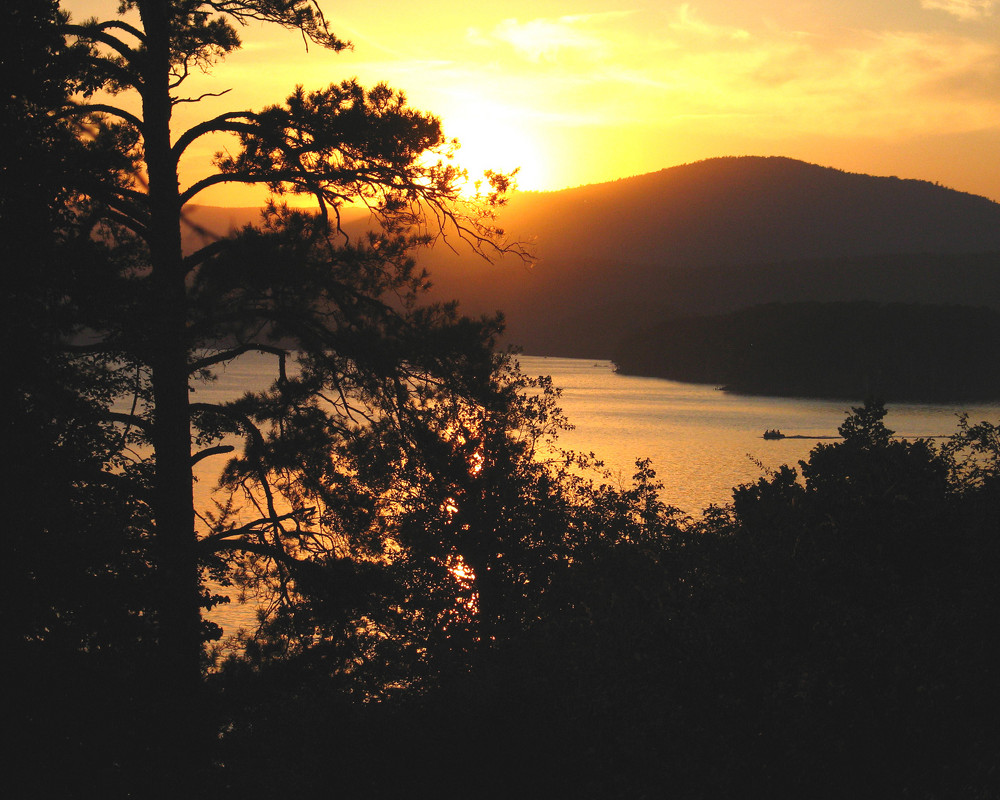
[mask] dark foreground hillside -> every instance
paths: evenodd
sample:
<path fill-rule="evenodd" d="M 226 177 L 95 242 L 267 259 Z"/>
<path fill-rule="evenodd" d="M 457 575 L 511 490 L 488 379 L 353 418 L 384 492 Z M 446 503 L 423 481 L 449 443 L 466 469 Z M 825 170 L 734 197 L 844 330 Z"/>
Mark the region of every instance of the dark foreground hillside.
<path fill-rule="evenodd" d="M 733 505 L 694 525 L 684 525 L 639 485 L 625 494 L 603 491 L 581 519 L 587 532 L 567 569 L 554 577 L 530 622 L 446 673 L 423 695 L 369 703 L 354 702 L 321 679 L 321 658 L 260 674 L 269 690 L 242 709 L 239 701 L 255 682 L 229 684 L 231 715 L 218 755 L 228 781 L 226 796 L 249 798 L 286 796 L 532 798 L 744 800 L 847 800 L 990 798 L 1000 796 L 1000 682 L 998 678 L 1000 607 L 995 578 L 1000 565 L 1000 453 L 995 425 L 974 426 L 941 450 L 925 442 L 894 441 L 880 422 L 885 410 L 872 405 L 844 421 L 842 442 L 817 446 L 797 472 L 789 466 L 735 492 Z"/>
<path fill-rule="evenodd" d="M 991 361 L 1000 346 L 1000 313 L 990 309 L 955 306 L 862 303 L 795 303 L 762 305 L 722 315 L 674 317 L 623 340 L 613 356 L 620 372 L 698 383 L 713 383 L 735 392 L 767 395 L 860 399 L 874 395 L 894 401 L 988 401 L 1000 398 L 1000 376 Z"/>

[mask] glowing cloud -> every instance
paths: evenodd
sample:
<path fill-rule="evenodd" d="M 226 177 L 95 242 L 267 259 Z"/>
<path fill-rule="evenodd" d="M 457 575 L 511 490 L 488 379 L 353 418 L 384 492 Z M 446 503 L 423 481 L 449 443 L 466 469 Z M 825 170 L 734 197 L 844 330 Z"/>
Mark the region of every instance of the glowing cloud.
<path fill-rule="evenodd" d="M 630 12 L 608 12 L 599 14 L 572 15 L 555 18 L 538 18 L 522 22 L 514 18 L 504 19 L 485 37 L 474 30 L 472 35 L 481 42 L 497 41 L 510 45 L 522 56 L 533 62 L 551 61 L 565 51 L 572 51 L 596 55 L 606 53 L 608 41 L 601 33 L 586 29 L 599 26 L 611 19 L 628 16 Z"/>
<path fill-rule="evenodd" d="M 961 20 L 973 20 L 991 16 L 997 4 L 996 0 L 921 0 L 921 6 L 926 9 L 943 11 L 953 15 Z"/>
<path fill-rule="evenodd" d="M 689 34 L 708 39 L 746 40 L 750 38 L 750 33 L 743 29 L 720 25 L 710 24 L 701 19 L 689 4 L 685 3 L 677 8 L 675 19 L 669 25 L 671 30 L 678 33 Z"/>

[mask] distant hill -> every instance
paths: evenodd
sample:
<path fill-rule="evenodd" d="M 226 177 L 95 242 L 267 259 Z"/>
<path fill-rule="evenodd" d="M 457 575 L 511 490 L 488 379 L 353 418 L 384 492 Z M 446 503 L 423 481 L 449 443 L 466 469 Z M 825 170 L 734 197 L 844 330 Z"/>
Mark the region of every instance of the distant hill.
<path fill-rule="evenodd" d="M 510 236 L 533 242 L 539 262 L 530 270 L 509 261 L 487 268 L 468 257 L 459 258 L 439 247 L 421 259 L 431 272 L 438 298 L 457 297 L 469 314 L 503 309 L 508 319 L 509 339 L 532 353 L 609 358 L 616 342 L 636 327 L 651 325 L 666 312 L 716 313 L 770 301 L 837 300 L 970 303 L 1000 307 L 1000 203 L 921 181 L 853 174 L 785 158 L 745 157 L 713 159 L 614 182 L 554 192 L 516 194 L 502 220 Z"/>
<path fill-rule="evenodd" d="M 491 265 L 463 251 L 457 255 L 441 244 L 419 256 L 434 281 L 433 299 L 457 299 L 468 314 L 505 312 L 509 339 L 530 353 L 610 358 L 617 342 L 638 328 L 651 326 L 671 313 L 720 313 L 761 303 L 820 300 L 972 304 L 1000 308 L 1000 203 L 921 181 L 853 174 L 780 157 L 714 158 L 618 181 L 553 192 L 516 194 L 500 219 L 511 238 L 531 242 L 538 261 L 530 269 L 511 257 Z M 205 227 L 222 231 L 257 217 L 257 209 L 195 209 L 192 217 Z M 189 232 L 188 247 L 199 238 Z"/>
<path fill-rule="evenodd" d="M 1000 374 L 993 368 L 992 355 L 1000 349 L 1000 312 L 984 308 L 935 305 L 807 302 L 756 306 L 721 315 L 675 317 L 624 338 L 613 357 L 620 372 L 698 383 L 712 383 L 734 392 L 783 396 L 844 398 L 862 402 L 869 394 L 888 401 L 943 402 L 1000 401 Z"/>

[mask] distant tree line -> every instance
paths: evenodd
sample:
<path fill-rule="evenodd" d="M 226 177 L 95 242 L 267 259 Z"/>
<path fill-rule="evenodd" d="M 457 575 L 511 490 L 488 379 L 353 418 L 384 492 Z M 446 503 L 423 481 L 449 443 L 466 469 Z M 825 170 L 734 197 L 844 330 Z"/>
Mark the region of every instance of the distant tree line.
<path fill-rule="evenodd" d="M 700 383 L 713 383 L 734 392 L 786 396 L 845 398 L 859 400 L 872 395 L 895 401 L 984 401 L 1000 399 L 1000 374 L 989 366 L 987 354 L 1000 348 L 1000 312 L 986 308 L 955 306 L 857 302 L 831 303 L 807 302 L 762 305 L 714 316 L 675 316 L 619 342 L 613 359 L 619 372 Z"/>

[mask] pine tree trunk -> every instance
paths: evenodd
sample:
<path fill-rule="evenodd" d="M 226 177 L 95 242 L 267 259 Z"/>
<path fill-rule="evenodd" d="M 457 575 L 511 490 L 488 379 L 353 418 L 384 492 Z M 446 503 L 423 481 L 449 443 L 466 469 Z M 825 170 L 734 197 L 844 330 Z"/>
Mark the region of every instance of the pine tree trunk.
<path fill-rule="evenodd" d="M 150 226 L 149 236 L 153 290 L 148 318 L 153 333 L 150 360 L 155 408 L 153 439 L 156 465 L 153 504 L 159 596 L 159 631 L 162 711 L 157 738 L 165 774 L 158 777 L 163 795 L 185 790 L 185 782 L 197 772 L 202 728 L 198 721 L 201 688 L 199 579 L 193 509 L 186 331 L 186 296 L 180 233 L 180 208 L 177 167 L 170 143 L 169 36 L 169 2 L 153 0 L 140 5 L 147 39 L 147 59 L 142 90 L 145 156 L 149 180 Z"/>

